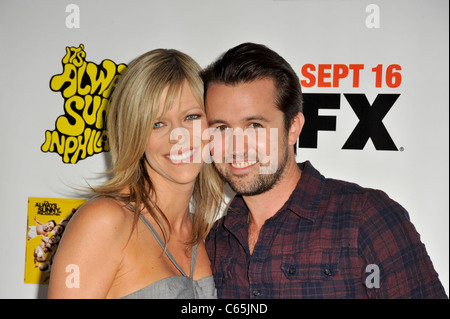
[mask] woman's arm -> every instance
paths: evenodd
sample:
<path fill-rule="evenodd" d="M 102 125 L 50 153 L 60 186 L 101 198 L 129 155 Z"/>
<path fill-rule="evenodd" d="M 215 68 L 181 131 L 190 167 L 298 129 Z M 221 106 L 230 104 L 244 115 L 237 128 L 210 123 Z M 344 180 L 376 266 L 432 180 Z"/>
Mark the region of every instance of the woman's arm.
<path fill-rule="evenodd" d="M 130 227 L 126 227 L 130 222 L 130 213 L 111 199 L 105 198 L 97 198 L 83 205 L 70 220 L 56 253 L 51 272 L 48 298 L 105 298 L 112 284 L 121 262 L 123 249 L 129 237 Z"/>

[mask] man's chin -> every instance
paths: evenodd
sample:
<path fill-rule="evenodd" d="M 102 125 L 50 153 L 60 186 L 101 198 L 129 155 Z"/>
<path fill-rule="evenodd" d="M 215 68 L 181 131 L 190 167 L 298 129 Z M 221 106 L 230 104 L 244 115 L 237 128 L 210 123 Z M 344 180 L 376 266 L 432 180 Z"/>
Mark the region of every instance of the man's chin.
<path fill-rule="evenodd" d="M 261 194 L 273 188 L 277 181 L 277 177 L 269 175 L 257 175 L 252 177 L 248 176 L 235 176 L 225 175 L 225 179 L 229 184 L 232 190 L 239 195 L 246 196 L 253 196 Z"/>

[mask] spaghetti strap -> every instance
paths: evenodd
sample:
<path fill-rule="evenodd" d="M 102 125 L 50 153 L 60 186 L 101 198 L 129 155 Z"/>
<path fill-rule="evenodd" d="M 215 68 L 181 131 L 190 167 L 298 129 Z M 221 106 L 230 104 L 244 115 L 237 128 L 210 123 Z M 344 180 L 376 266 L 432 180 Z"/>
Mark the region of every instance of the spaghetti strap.
<path fill-rule="evenodd" d="M 190 278 L 193 279 L 194 272 L 196 263 L 197 249 L 197 244 L 195 244 L 192 249 L 191 260 Z"/>
<path fill-rule="evenodd" d="M 214 279 L 212 275 L 196 280 L 193 279 L 195 269 L 198 246 L 197 244 L 192 247 L 192 252 L 190 272 L 190 276 L 186 275 L 170 252 L 166 248 L 163 241 L 149 221 L 141 214 L 138 214 L 140 218 L 152 233 L 164 252 L 183 276 L 178 275 L 162 279 L 123 297 L 123 299 L 132 299 L 153 298 L 188 299 L 192 298 L 199 299 L 217 299 L 217 291 L 215 287 Z M 132 211 L 136 212 L 135 207 L 130 203 L 126 202 Z"/>
<path fill-rule="evenodd" d="M 175 259 L 167 248 L 165 248 L 164 243 L 154 228 L 146 218 L 141 214 L 138 216 L 141 218 L 151 231 L 156 239 L 171 261 L 175 266 L 181 273 L 184 277 L 189 277 L 183 270 L 176 261 Z M 194 258 L 194 256 L 191 257 Z"/>

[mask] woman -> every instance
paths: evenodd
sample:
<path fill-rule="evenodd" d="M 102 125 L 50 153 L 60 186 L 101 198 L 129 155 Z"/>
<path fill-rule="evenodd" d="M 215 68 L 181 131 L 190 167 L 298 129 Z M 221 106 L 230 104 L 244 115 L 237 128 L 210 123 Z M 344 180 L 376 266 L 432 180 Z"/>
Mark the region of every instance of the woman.
<path fill-rule="evenodd" d="M 201 154 L 206 142 L 194 134 L 194 125 L 200 125 L 203 131 L 207 126 L 203 103 L 203 85 L 199 76 L 200 66 L 187 55 L 175 50 L 157 49 L 144 54 L 132 62 L 122 75 L 112 94 L 107 122 L 109 141 L 113 162 L 111 170 L 112 178 L 104 185 L 93 190 L 97 196 L 89 201 L 78 210 L 69 223 L 55 257 L 50 280 L 49 298 L 216 298 L 216 292 L 207 254 L 204 245 L 204 240 L 217 217 L 222 203 L 223 183 L 212 164 L 203 164 Z M 179 127 L 185 134 L 173 134 Z"/>

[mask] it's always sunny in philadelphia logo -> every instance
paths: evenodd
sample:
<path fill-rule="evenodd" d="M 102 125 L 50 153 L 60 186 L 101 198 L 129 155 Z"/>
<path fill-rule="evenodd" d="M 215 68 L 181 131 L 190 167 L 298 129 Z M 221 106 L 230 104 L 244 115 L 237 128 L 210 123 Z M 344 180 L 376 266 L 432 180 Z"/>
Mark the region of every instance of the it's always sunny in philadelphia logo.
<path fill-rule="evenodd" d="M 58 117 L 55 124 L 55 130 L 45 132 L 45 141 L 41 147 L 42 152 L 54 152 L 60 155 L 64 163 L 74 164 L 81 160 L 93 155 L 109 150 L 105 120 L 109 105 L 109 98 L 113 87 L 117 79 L 126 67 L 126 64 L 117 64 L 107 58 L 97 65 L 93 62 L 86 61 L 86 54 L 83 44 L 78 47 L 66 47 L 66 53 L 62 60 L 63 72 L 52 77 L 50 81 L 50 89 L 56 92 L 60 92 L 64 100 L 64 114 Z"/>

